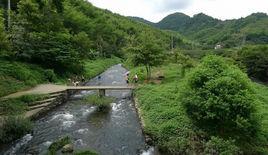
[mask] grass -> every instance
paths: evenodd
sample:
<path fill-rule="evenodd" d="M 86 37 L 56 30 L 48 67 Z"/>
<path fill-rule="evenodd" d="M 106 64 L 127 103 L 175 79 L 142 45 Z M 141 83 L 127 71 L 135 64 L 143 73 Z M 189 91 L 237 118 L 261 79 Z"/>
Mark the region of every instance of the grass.
<path fill-rule="evenodd" d="M 35 101 L 37 101 L 45 99 L 48 96 L 46 95 L 26 95 L 16 98 L 0 99 L 0 114 L 3 115 L 19 115 L 24 113 L 27 109 L 28 105 L 29 105 Z"/>
<path fill-rule="evenodd" d="M 268 136 L 268 109 L 268 87 L 260 84 L 255 84 L 255 89 L 257 102 L 256 107 L 257 117 L 260 121 L 261 132 L 259 134 L 259 139 L 263 139 L 264 142 L 267 142 Z M 265 151 L 268 155 L 268 149 L 267 149 Z M 266 145 L 268 144 L 263 144 Z"/>
<path fill-rule="evenodd" d="M 184 79 L 181 79 L 180 70 L 180 66 L 173 64 L 168 64 L 154 69 L 153 70 L 153 74 L 160 71 L 166 78 L 159 84 L 149 84 L 141 85 L 141 87 L 135 91 L 135 94 L 138 99 L 138 105 L 141 110 L 141 114 L 145 122 L 145 133 L 151 136 L 154 142 L 162 151 L 171 153 L 184 154 L 203 154 L 207 146 L 211 146 L 209 141 L 210 137 L 207 133 L 196 127 L 186 113 L 180 101 L 180 96 L 181 92 L 184 88 Z M 251 145 L 247 145 L 249 150 L 254 149 L 259 153 L 267 153 L 268 125 L 268 87 L 258 84 L 253 84 L 256 91 L 256 97 L 258 101 L 256 105 L 257 109 L 256 113 L 260 121 L 261 127 L 261 131 L 259 134 L 258 140 Z M 133 70 L 139 69 L 138 67 Z M 241 151 L 247 151 L 246 149 Z M 245 149 L 246 147 L 241 148 Z"/>
<path fill-rule="evenodd" d="M 20 138 L 22 136 L 30 132 L 31 131 L 33 126 L 30 120 L 22 118 L 23 117 L 12 116 L 8 116 L 10 117 L 5 118 L 3 122 L 3 124 L 0 129 L 0 143 L 7 143 Z"/>
<path fill-rule="evenodd" d="M 37 66 L 25 63 L 7 61 L 3 60 L 0 60 L 0 97 L 13 93 L 20 90 L 29 88 L 41 83 L 45 82 L 46 80 L 45 70 Z"/>

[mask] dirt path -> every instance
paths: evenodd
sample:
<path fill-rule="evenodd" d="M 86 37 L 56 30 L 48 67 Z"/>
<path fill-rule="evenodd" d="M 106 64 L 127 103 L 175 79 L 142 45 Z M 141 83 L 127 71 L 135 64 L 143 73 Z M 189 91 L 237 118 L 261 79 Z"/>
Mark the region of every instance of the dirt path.
<path fill-rule="evenodd" d="M 19 97 L 24 95 L 35 94 L 45 94 L 54 93 L 66 90 L 69 87 L 64 85 L 47 84 L 42 84 L 40 85 L 39 85 L 31 89 L 24 91 L 17 92 L 4 97 L 2 98 L 14 98 Z"/>

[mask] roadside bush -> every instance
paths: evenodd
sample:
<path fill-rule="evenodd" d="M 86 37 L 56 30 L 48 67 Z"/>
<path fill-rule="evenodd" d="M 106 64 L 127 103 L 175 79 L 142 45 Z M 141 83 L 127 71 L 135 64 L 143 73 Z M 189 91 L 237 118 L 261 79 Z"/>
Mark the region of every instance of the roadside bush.
<path fill-rule="evenodd" d="M 252 87 L 249 80 L 246 75 L 235 66 L 226 62 L 222 57 L 214 56 L 208 56 L 203 59 L 202 63 L 191 72 L 188 77 L 186 87 L 182 95 L 182 102 L 188 115 L 195 123 L 195 124 L 204 129 L 213 135 L 218 135 L 221 137 L 231 137 L 235 139 L 245 141 L 255 136 L 258 126 L 257 122 L 253 115 L 255 108 L 254 106 L 255 100 L 252 94 Z"/>
<path fill-rule="evenodd" d="M 0 143 L 7 143 L 12 141 L 18 139 L 24 135 L 28 133 L 32 130 L 32 124 L 30 121 L 30 120 L 22 118 L 23 117 L 12 116 L 8 116 L 10 117 L 5 118 L 3 122 L 3 124 L 0 129 Z"/>
<path fill-rule="evenodd" d="M 221 138 L 212 136 L 210 140 L 205 144 L 205 154 L 218 155 L 236 155 L 241 154 L 240 149 L 235 145 L 235 141 L 233 140 L 225 140 Z"/>

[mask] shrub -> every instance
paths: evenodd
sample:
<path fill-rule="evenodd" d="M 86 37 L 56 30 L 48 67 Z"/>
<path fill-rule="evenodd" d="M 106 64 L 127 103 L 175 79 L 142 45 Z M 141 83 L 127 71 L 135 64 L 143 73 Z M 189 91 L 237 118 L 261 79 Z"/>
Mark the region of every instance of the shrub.
<path fill-rule="evenodd" d="M 86 96 L 84 99 L 84 101 L 88 102 L 89 103 L 98 107 L 98 111 L 103 111 L 107 109 L 109 107 L 110 103 L 112 103 L 114 99 L 115 98 L 109 97 L 105 97 L 107 96 L 101 97 L 100 97 L 97 95 L 88 95 L 90 96 Z"/>
<path fill-rule="evenodd" d="M 209 154 L 226 155 L 234 155 L 241 154 L 240 149 L 235 145 L 235 141 L 233 140 L 225 140 L 218 137 L 211 137 L 211 138 L 205 145 L 205 154 Z"/>
<path fill-rule="evenodd" d="M 24 135 L 28 133 L 32 130 L 32 124 L 30 121 L 30 120 L 22 118 L 23 117 L 10 116 L 4 119 L 2 127 L 0 129 L 0 143 L 7 143 L 12 141 L 18 139 Z"/>
<path fill-rule="evenodd" d="M 92 150 L 87 150 L 85 151 L 80 151 L 75 153 L 74 155 L 97 155 L 99 154 Z"/>
<path fill-rule="evenodd" d="M 240 71 L 237 67 L 227 63 L 222 57 L 212 56 L 208 56 L 203 59 L 202 63 L 189 74 L 185 90 L 182 95 L 182 102 L 190 118 L 200 127 L 201 127 L 210 133 L 226 137 L 230 136 L 237 139 L 247 139 L 255 135 L 258 126 L 253 116 L 255 110 L 254 106 L 255 98 L 251 95 L 252 91 L 250 81 L 245 74 Z"/>
<path fill-rule="evenodd" d="M 66 136 L 62 138 L 61 138 L 58 140 L 54 142 L 50 145 L 48 149 L 49 149 L 49 155 L 55 155 L 58 150 L 59 150 L 64 146 L 71 143 L 71 141 L 70 137 Z"/>
<path fill-rule="evenodd" d="M 46 69 L 48 70 L 45 70 L 44 74 L 47 81 L 48 80 L 50 82 L 55 82 L 57 80 L 56 73 L 55 75 L 54 70 L 50 69 Z"/>
<path fill-rule="evenodd" d="M 242 62 L 245 65 L 247 69 L 247 74 L 248 72 L 249 76 L 256 78 L 262 81 L 268 81 L 268 46 L 256 46 L 252 47 L 246 47 L 242 49 L 242 50 L 238 52 L 238 60 Z"/>

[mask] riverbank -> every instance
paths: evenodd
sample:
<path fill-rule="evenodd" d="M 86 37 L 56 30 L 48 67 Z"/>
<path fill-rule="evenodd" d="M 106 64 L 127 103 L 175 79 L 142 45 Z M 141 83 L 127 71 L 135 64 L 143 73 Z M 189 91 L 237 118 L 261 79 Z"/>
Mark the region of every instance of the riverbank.
<path fill-rule="evenodd" d="M 11 93 L 28 89 L 37 85 L 41 83 L 48 83 L 48 75 L 52 75 L 56 77 L 55 82 L 58 83 L 67 83 L 67 77 L 62 77 L 53 73 L 53 72 L 44 69 L 35 65 L 18 62 L 12 62 L 8 61 L 0 60 L 0 98 Z M 1 117 L 7 118 L 11 115 L 16 117 L 25 115 L 25 114 L 29 108 L 28 105 L 32 102 L 41 100 L 38 95 L 32 95 L 28 94 L 17 98 L 7 99 L 1 99 L 0 112 L 0 119 L 1 115 L 5 115 Z M 85 62 L 85 78 L 89 79 L 97 75 L 105 70 L 111 66 L 120 62 L 120 58 L 110 58 L 108 59 L 100 59 L 88 61 Z M 22 124 L 16 127 L 16 123 L 13 123 L 12 126 L 0 129 L 0 133 L 7 133 L 10 131 L 9 135 L 15 133 L 11 131 L 15 128 L 16 132 L 21 134 L 16 134 L 16 137 L 11 139 L 14 140 L 26 134 L 24 132 L 20 132 L 29 127 Z M 2 141 L 7 142 L 3 140 L 8 136 L 7 135 L 0 136 L 0 142 Z M 11 140 L 6 141 L 8 142 Z"/>
<path fill-rule="evenodd" d="M 168 152 L 171 154 L 200 154 L 204 153 L 204 150 L 208 150 L 212 143 L 208 143 L 210 136 L 205 132 L 196 127 L 186 113 L 181 103 L 181 93 L 184 88 L 185 79 L 181 78 L 179 65 L 171 64 L 164 64 L 166 65 L 153 70 L 153 74 L 157 75 L 156 72 L 161 72 L 166 78 L 160 82 L 155 83 L 153 79 L 149 84 L 144 84 L 135 91 L 135 94 L 138 99 L 138 106 L 140 110 L 140 113 L 144 121 L 144 132 L 151 137 L 155 145 L 163 152 Z M 267 138 L 264 136 L 268 134 L 268 114 L 266 109 L 268 108 L 268 88 L 262 85 L 253 83 L 253 85 L 256 95 L 258 101 L 256 105 L 256 114 L 260 122 L 261 130 L 258 136 L 260 140 L 252 144 L 249 143 L 245 144 L 236 144 L 241 146 L 241 150 L 246 152 L 251 151 L 261 153 L 267 153 L 266 144 Z M 221 143 L 213 144 L 220 147 Z M 136 68 L 135 67 L 134 71 L 141 70 Z"/>
<path fill-rule="evenodd" d="M 29 135 L 30 139 L 22 144 L 21 141 L 9 147 L 5 148 L 6 151 L 16 152 L 16 154 L 23 154 L 37 151 L 35 154 L 46 154 L 48 148 L 51 143 L 59 139 L 60 137 L 69 136 L 72 141 L 74 147 L 74 151 L 79 150 L 86 150 L 90 148 L 97 151 L 100 154 L 138 154 L 146 151 L 146 146 L 137 115 L 131 98 L 133 94 L 128 90 L 120 90 L 116 91 L 107 91 L 107 96 L 111 96 L 117 98 L 110 104 L 111 108 L 103 113 L 96 111 L 96 107 L 92 105 L 91 101 L 83 100 L 86 96 L 94 94 L 96 91 L 82 91 L 75 94 L 64 104 L 47 113 L 44 117 L 35 121 L 32 135 Z M 97 77 L 90 80 L 86 85 L 98 85 L 103 86 L 107 85 L 122 86 L 126 86 L 126 83 L 124 79 L 124 74 L 128 71 L 120 65 L 115 65 L 101 74 L 101 80 Z"/>

